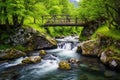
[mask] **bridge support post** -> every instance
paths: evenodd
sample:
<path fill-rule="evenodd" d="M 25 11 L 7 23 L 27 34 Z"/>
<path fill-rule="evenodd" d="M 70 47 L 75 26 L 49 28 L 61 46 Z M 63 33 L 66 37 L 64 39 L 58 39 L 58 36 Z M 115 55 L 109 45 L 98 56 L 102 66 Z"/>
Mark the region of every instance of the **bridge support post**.
<path fill-rule="evenodd" d="M 42 25 L 44 22 L 44 16 L 42 16 Z"/>
<path fill-rule="evenodd" d="M 77 20 L 78 20 L 76 16 L 75 20 L 75 24 L 77 24 Z"/>
<path fill-rule="evenodd" d="M 53 15 L 53 19 L 55 23 L 56 21 L 56 15 Z"/>

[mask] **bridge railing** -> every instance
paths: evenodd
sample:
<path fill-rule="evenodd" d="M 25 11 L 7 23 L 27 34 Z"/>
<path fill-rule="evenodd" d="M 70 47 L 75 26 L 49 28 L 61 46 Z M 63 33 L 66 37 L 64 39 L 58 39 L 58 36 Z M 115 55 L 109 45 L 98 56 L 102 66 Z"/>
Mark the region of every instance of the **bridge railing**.
<path fill-rule="evenodd" d="M 81 20 L 75 16 L 69 15 L 45 15 L 43 16 L 42 17 L 42 23 L 46 25 L 56 25 L 54 24 L 59 25 L 70 25 L 68 24 L 72 25 L 70 24 L 74 25 L 78 24 L 82 24 L 85 22 Z"/>

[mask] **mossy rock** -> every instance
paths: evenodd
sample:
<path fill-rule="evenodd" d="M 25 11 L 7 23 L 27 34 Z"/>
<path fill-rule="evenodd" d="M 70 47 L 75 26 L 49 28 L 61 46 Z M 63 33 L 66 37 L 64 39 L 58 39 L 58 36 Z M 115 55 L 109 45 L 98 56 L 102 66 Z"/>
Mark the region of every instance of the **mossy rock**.
<path fill-rule="evenodd" d="M 30 56 L 32 57 L 28 57 L 23 60 L 22 59 L 22 63 L 27 64 L 31 64 L 36 63 L 41 61 L 41 57 L 39 56 Z"/>
<path fill-rule="evenodd" d="M 99 48 L 98 50 L 99 41 L 97 40 L 90 40 L 83 42 L 78 45 L 78 50 L 76 50 L 82 53 L 82 55 L 87 56 L 98 56 L 98 52 Z"/>
<path fill-rule="evenodd" d="M 101 54 L 100 58 L 101 62 L 102 62 L 111 68 L 118 71 L 120 68 L 120 54 L 117 52 L 111 49 L 105 49 Z"/>
<path fill-rule="evenodd" d="M 4 52 L 3 56 L 0 56 L 0 59 L 5 60 L 15 59 L 26 55 L 27 54 L 23 52 L 15 49 L 9 49 L 5 51 Z"/>
<path fill-rule="evenodd" d="M 45 50 L 40 50 L 39 53 L 40 56 L 43 57 L 47 54 Z"/>
<path fill-rule="evenodd" d="M 52 38 L 48 36 L 46 36 L 46 39 L 51 43 L 54 45 L 57 45 L 57 42 Z"/>
<path fill-rule="evenodd" d="M 71 65 L 66 61 L 61 61 L 59 64 L 59 69 L 64 70 L 70 70 L 71 69 Z"/>

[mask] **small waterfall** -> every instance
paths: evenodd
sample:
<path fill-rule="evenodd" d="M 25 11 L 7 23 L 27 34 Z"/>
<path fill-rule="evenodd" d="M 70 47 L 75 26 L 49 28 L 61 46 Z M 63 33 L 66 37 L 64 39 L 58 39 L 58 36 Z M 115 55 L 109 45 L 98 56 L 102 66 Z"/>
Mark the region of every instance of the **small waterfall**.
<path fill-rule="evenodd" d="M 76 47 L 79 42 L 78 37 L 79 36 L 71 37 L 73 36 L 70 36 L 66 37 L 62 39 L 56 39 L 58 42 L 58 48 L 62 49 L 71 50 L 76 50 L 74 48 Z"/>
<path fill-rule="evenodd" d="M 59 49 L 63 50 L 58 53 L 55 55 L 62 56 L 62 59 L 74 58 L 72 57 L 77 58 L 79 58 L 79 56 L 76 52 L 77 48 L 77 44 L 79 43 L 78 39 L 75 37 L 70 36 L 66 37 L 62 39 L 56 39 L 58 42 L 58 49 Z"/>
<path fill-rule="evenodd" d="M 76 53 L 77 47 L 78 42 L 61 42 L 59 43 L 58 44 L 58 49 L 71 50 L 75 51 Z"/>
<path fill-rule="evenodd" d="M 65 43 L 63 47 L 62 48 L 62 49 L 71 50 L 71 43 Z"/>

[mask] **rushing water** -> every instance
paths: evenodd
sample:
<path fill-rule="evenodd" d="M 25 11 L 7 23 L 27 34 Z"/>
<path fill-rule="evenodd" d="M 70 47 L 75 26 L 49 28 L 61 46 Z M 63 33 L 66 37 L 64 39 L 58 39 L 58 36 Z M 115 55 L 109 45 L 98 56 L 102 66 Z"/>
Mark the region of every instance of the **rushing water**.
<path fill-rule="evenodd" d="M 42 61 L 36 64 L 23 65 L 19 65 L 24 58 L 22 57 L 18 59 L 0 64 L 0 80 L 120 80 L 117 73 L 112 71 L 108 71 L 112 73 L 113 77 L 109 77 L 109 78 L 104 77 L 104 74 L 106 70 L 105 68 L 97 59 L 93 58 L 86 58 L 82 56 L 76 52 L 77 48 L 77 45 L 79 42 L 77 38 L 78 37 L 72 37 L 71 36 L 61 39 L 56 39 L 58 42 L 58 48 L 56 49 L 46 50 L 46 51 L 48 54 L 42 60 Z M 59 70 L 58 67 L 58 63 L 63 60 L 67 60 L 71 58 L 75 58 L 80 60 L 80 65 L 84 67 L 79 67 L 78 65 L 74 66 L 72 66 L 72 69 L 68 71 Z M 38 51 L 34 52 L 29 56 L 35 55 L 39 55 Z M 92 65 L 92 68 L 86 67 L 88 65 Z M 96 67 L 97 65 L 97 69 Z"/>

